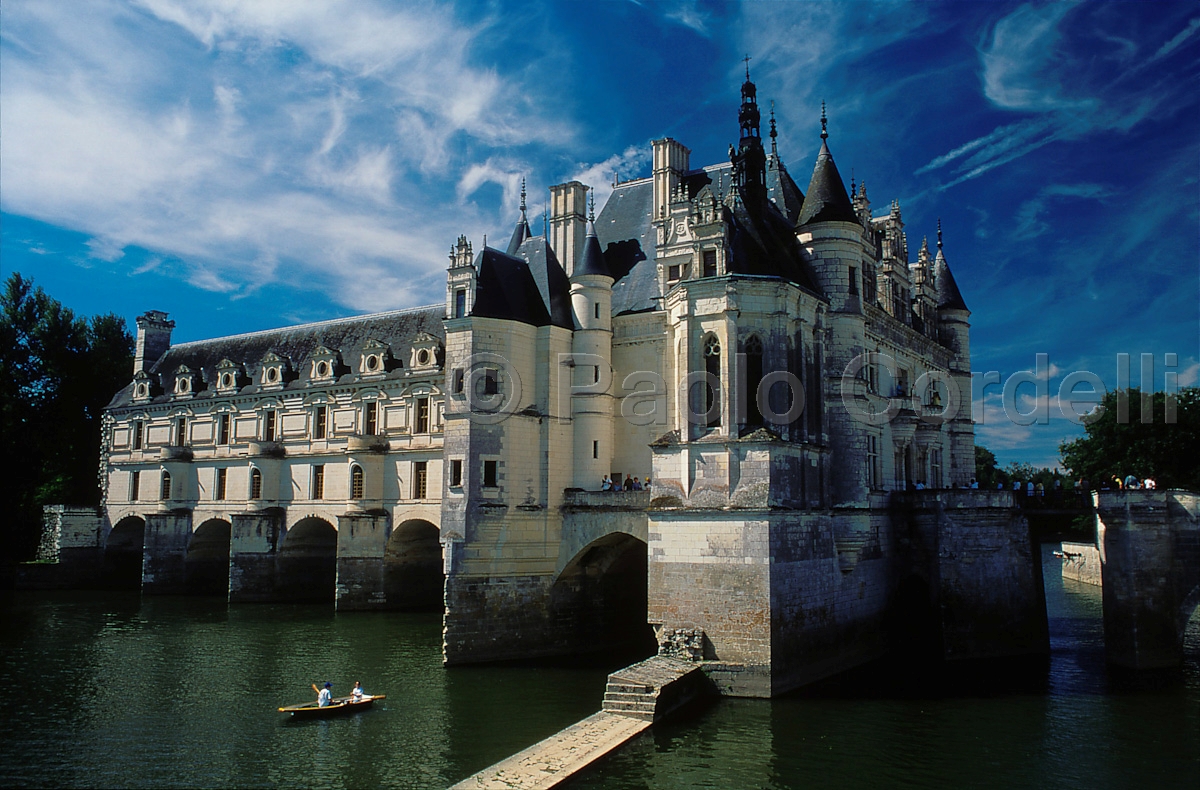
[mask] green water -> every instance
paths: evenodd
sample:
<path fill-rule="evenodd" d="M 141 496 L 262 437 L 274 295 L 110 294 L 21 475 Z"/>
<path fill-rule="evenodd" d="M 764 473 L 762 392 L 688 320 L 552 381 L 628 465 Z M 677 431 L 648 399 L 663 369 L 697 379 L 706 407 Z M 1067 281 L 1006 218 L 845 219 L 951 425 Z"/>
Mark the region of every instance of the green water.
<path fill-rule="evenodd" d="M 607 669 L 603 663 L 442 669 L 440 661 L 440 619 L 434 615 L 335 612 L 323 606 L 226 605 L 212 600 L 94 593 L 29 594 L 6 598 L 0 611 L 0 685 L 9 700 L 0 723 L 0 785 L 84 787 L 252 787 L 273 786 L 443 788 L 599 709 Z M 811 691 L 773 701 L 725 700 L 654 730 L 572 783 L 581 788 L 1040 787 L 1069 788 L 1200 787 L 1200 615 L 1192 617 L 1187 638 L 1188 663 L 1182 672 L 1133 678 L 1111 674 L 1104 665 L 1099 589 L 1060 581 L 1052 558 L 1047 558 L 1047 592 L 1052 638 L 1050 665 L 1016 674 L 1001 664 L 970 675 L 911 675 L 880 664 Z M 313 697 L 309 683 L 326 680 L 346 694 L 355 679 L 389 698 L 371 710 L 330 721 L 290 722 L 275 708 Z"/>

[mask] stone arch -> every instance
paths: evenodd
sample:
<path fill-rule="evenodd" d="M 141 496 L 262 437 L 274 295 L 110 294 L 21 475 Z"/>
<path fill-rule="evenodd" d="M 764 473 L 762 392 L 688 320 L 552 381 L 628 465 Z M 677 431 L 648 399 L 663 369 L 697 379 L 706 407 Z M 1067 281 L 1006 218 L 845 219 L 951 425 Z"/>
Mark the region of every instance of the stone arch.
<path fill-rule="evenodd" d="M 141 589 L 145 531 L 145 519 L 136 515 L 129 515 L 118 521 L 110 531 L 105 542 L 104 559 L 104 585 L 116 589 Z"/>
<path fill-rule="evenodd" d="M 648 559 L 646 542 L 625 532 L 613 532 L 596 539 L 577 552 L 558 575 L 551 589 L 551 605 L 554 617 L 569 630 L 568 638 L 575 652 L 610 651 L 648 656 L 654 652 L 656 641 L 647 620 Z"/>
<path fill-rule="evenodd" d="M 185 557 L 184 573 L 186 586 L 189 593 L 203 595 L 228 595 L 231 534 L 232 530 L 231 523 L 220 518 L 212 518 L 203 522 L 191 533 Z"/>
<path fill-rule="evenodd" d="M 277 563 L 277 591 L 279 600 L 301 602 L 333 602 L 335 598 L 337 569 L 337 530 L 328 520 L 315 516 L 308 516 L 295 523 L 286 532 L 280 545 Z"/>
<path fill-rule="evenodd" d="M 401 521 L 393 530 L 385 547 L 384 560 L 384 586 L 388 608 L 413 611 L 442 611 L 444 607 L 444 577 L 439 527 L 428 521 L 417 517 Z"/>

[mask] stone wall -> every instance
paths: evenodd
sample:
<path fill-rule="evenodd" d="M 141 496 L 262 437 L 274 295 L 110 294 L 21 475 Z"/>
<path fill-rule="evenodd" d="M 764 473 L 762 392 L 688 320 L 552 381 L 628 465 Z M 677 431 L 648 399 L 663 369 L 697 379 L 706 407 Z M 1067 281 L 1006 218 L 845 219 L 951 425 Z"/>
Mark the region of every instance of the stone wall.
<path fill-rule="evenodd" d="M 1106 650 L 1109 662 L 1136 670 L 1179 666 L 1183 659 L 1183 634 L 1190 615 L 1200 601 L 1200 495 L 1184 491 L 1162 490 L 1100 491 L 1093 494 L 1097 516 L 1097 542 L 1103 563 L 1103 595 Z"/>
<path fill-rule="evenodd" d="M 1091 543 L 1087 544 L 1063 542 L 1061 546 L 1062 560 L 1062 578 L 1102 587 L 1102 566 L 1100 553 L 1096 545 Z"/>

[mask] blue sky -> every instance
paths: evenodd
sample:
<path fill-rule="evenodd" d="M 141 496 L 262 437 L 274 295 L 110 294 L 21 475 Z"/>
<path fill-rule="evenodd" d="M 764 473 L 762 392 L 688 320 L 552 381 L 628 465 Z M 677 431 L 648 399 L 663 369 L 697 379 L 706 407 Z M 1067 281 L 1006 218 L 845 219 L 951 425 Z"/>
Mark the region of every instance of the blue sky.
<path fill-rule="evenodd" d="M 1082 432 L 1056 408 L 1059 385 L 1073 371 L 1093 371 L 1109 389 L 1117 384 L 1118 353 L 1133 354 L 1132 384 L 1139 384 L 1139 354 L 1155 354 L 1155 389 L 1174 371 L 1181 385 L 1196 384 L 1200 349 L 1200 7 L 1194 2 L 886 2 L 498 2 L 430 3 L 177 0 L 4 1 L 0 22 L 0 270 L 22 272 L 79 313 L 115 312 L 130 320 L 150 308 L 170 312 L 180 341 L 441 301 L 448 250 L 459 234 L 506 240 L 516 219 L 520 178 L 529 179 L 531 216 L 540 215 L 548 185 L 576 178 L 595 187 L 602 204 L 612 179 L 649 175 L 649 140 L 671 135 L 691 148 L 693 165 L 722 162 L 737 136 L 736 111 L 746 55 L 762 101 L 775 100 L 781 154 L 801 187 L 806 186 L 818 145 L 820 102 L 828 102 L 831 149 L 842 173 L 864 179 L 877 214 L 900 200 L 913 253 L 943 218 L 946 255 L 973 315 L 972 368 L 1007 379 L 1047 353 L 1044 396 L 1031 382 L 1014 391 L 1017 410 L 1050 407 L 1045 425 L 1004 418 L 1000 385 L 976 389 L 977 437 L 1002 459 L 1054 465 L 1058 441 Z"/>

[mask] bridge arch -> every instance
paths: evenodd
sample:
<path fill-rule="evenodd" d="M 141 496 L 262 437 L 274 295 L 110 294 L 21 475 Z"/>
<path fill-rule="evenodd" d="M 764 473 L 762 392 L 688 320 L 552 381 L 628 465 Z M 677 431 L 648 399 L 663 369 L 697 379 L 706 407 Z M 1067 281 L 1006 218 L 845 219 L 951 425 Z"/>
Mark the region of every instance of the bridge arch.
<path fill-rule="evenodd" d="M 331 602 L 335 601 L 337 568 L 337 529 L 328 521 L 315 515 L 300 520 L 288 529 L 281 542 L 277 563 L 277 593 L 280 600 L 300 602 Z"/>
<path fill-rule="evenodd" d="M 141 589 L 145 530 L 145 519 L 136 515 L 128 515 L 117 522 L 107 536 L 104 553 L 104 581 L 106 586 L 116 589 Z"/>
<path fill-rule="evenodd" d="M 444 577 L 439 527 L 427 520 L 416 517 L 401 522 L 393 529 L 385 548 L 384 559 L 384 588 L 389 608 L 414 611 L 441 611 L 444 607 Z"/>
<path fill-rule="evenodd" d="M 229 582 L 230 550 L 232 526 L 230 522 L 219 518 L 211 518 L 200 524 L 191 534 L 185 556 L 185 584 L 189 593 L 203 595 L 227 595 Z"/>
<path fill-rule="evenodd" d="M 611 532 L 588 543 L 567 561 L 552 586 L 550 598 L 555 617 L 569 625 L 569 637 L 577 652 L 603 651 L 637 653 L 641 658 L 652 654 L 655 648 L 654 632 L 647 622 L 648 560 L 646 541 L 625 532 Z"/>

